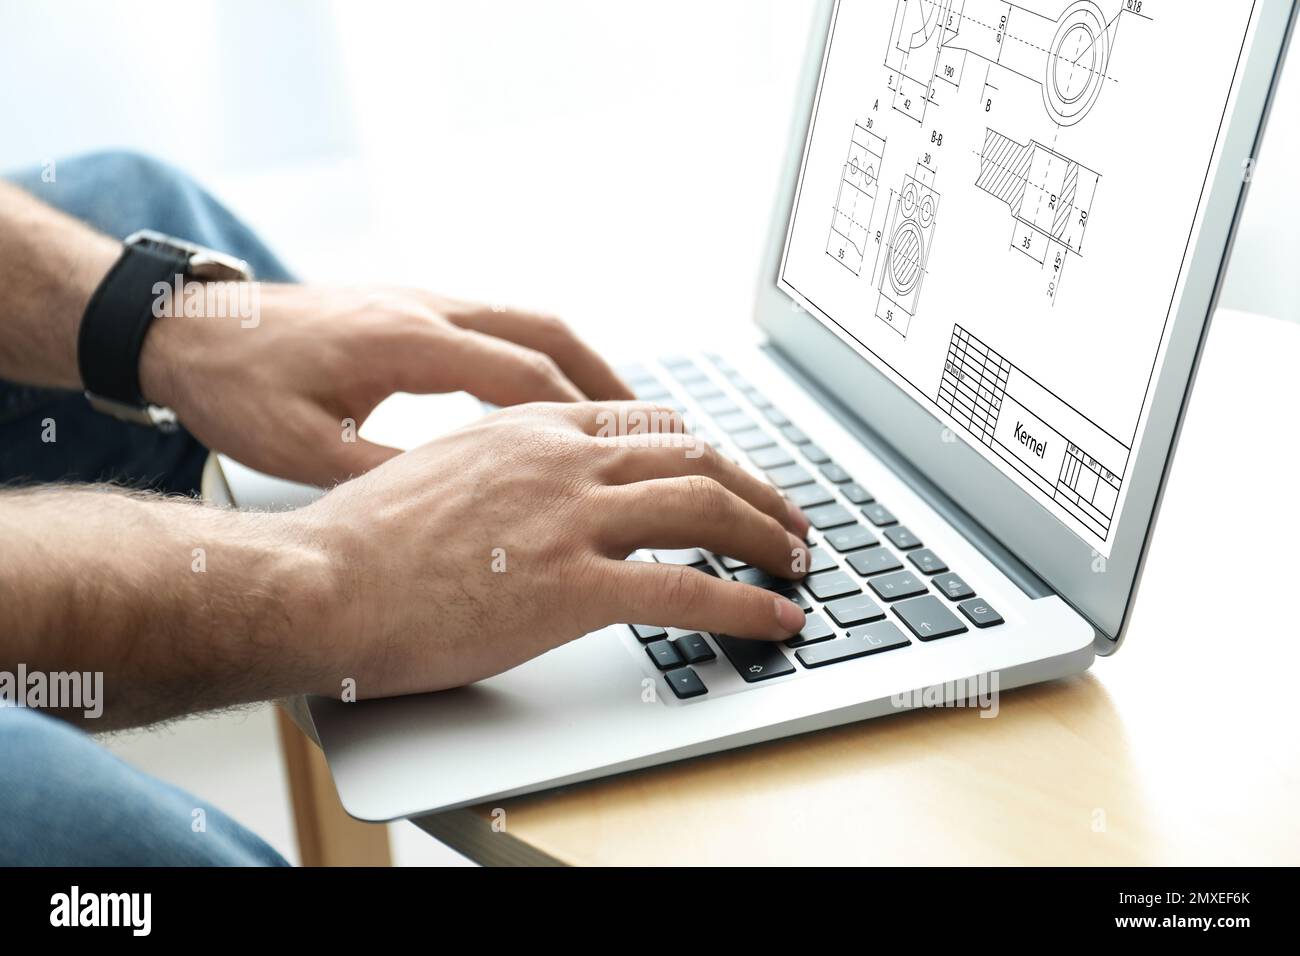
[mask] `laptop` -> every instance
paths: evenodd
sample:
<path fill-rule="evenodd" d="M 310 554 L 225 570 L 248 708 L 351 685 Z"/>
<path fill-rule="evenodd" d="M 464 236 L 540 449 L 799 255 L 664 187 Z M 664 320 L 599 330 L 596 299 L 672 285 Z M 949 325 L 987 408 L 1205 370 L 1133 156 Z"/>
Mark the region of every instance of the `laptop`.
<path fill-rule="evenodd" d="M 1080 672 L 1121 645 L 1185 407 L 1295 14 L 1294 0 L 1220 0 L 1212 5 L 1124 0 L 845 0 L 817 4 L 786 162 L 752 308 L 764 344 L 699 354 L 689 349 L 623 369 L 640 397 L 681 409 L 700 436 L 798 502 L 813 523 L 811 573 L 796 584 L 701 549 L 637 552 L 628 559 L 667 562 L 773 589 L 807 610 L 805 630 L 783 645 L 632 621 L 602 629 L 472 687 L 361 703 L 310 697 L 306 705 L 346 810 L 362 820 L 387 821 L 554 787 L 942 702 L 955 702 Z M 265 486 L 227 471 L 236 503 L 253 503 Z"/>

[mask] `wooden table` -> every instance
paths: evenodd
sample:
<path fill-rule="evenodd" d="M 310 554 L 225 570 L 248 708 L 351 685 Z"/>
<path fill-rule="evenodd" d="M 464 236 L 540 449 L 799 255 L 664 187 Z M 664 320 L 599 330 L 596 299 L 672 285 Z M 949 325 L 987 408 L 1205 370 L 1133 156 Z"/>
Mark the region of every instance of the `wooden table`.
<path fill-rule="evenodd" d="M 1295 675 L 1300 674 L 1299 571 L 1292 553 L 1300 548 L 1295 418 L 1300 374 L 1300 325 L 1224 311 L 1215 320 L 1126 644 L 1083 676 L 1005 693 L 995 720 L 967 710 L 912 712 L 555 791 L 416 819 L 427 832 L 481 863 L 666 864 L 1300 864 L 1300 739 L 1292 709 Z"/>

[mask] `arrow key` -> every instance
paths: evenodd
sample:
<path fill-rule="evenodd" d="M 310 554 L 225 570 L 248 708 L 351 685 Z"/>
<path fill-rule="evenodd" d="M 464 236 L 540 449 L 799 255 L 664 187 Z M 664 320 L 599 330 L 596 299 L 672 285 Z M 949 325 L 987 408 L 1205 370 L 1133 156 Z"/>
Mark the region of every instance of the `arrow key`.
<path fill-rule="evenodd" d="M 665 673 L 664 678 L 668 685 L 679 699 L 687 699 L 707 694 L 707 688 L 692 668 L 684 667 Z"/>
<path fill-rule="evenodd" d="M 894 605 L 892 609 L 920 641 L 929 641 L 964 632 L 969 629 L 933 594 L 913 600 L 904 601 Z"/>

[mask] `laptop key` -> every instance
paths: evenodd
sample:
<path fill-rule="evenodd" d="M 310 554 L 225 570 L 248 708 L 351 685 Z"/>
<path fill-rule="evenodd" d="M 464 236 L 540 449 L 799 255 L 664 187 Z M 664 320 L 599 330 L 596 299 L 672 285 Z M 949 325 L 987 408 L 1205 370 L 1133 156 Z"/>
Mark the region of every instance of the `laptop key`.
<path fill-rule="evenodd" d="M 736 581 L 769 590 L 780 591 L 790 588 L 794 582 L 787 579 L 779 578 L 769 574 L 761 569 L 748 567 L 735 572 L 733 576 Z"/>
<path fill-rule="evenodd" d="M 779 592 L 779 596 L 788 600 L 795 604 L 806 612 L 811 611 L 811 604 L 796 588 L 789 588 Z"/>
<path fill-rule="evenodd" d="M 804 513 L 813 527 L 820 531 L 855 523 L 854 516 L 843 506 L 837 503 L 832 503 L 806 509 Z"/>
<path fill-rule="evenodd" d="M 798 445 L 807 443 L 811 440 L 803 431 L 793 424 L 788 424 L 781 427 L 781 432 L 786 439 L 792 443 Z"/>
<path fill-rule="evenodd" d="M 759 428 L 752 428 L 731 434 L 732 441 L 744 452 L 750 452 L 760 448 L 772 447 L 775 441 Z"/>
<path fill-rule="evenodd" d="M 824 465 L 831 462 L 831 458 L 825 451 L 815 444 L 809 443 L 801 446 L 800 450 L 809 461 L 816 465 Z"/>
<path fill-rule="evenodd" d="M 749 415 L 741 411 L 737 411 L 714 417 L 713 422 L 719 429 L 729 434 L 744 431 L 755 428 L 756 424 Z"/>
<path fill-rule="evenodd" d="M 791 424 L 788 418 L 778 409 L 774 406 L 769 404 L 768 406 L 762 409 L 762 413 L 771 424 L 777 427 L 781 427 Z"/>
<path fill-rule="evenodd" d="M 855 572 L 861 576 L 868 577 L 898 570 L 903 567 L 902 563 L 892 552 L 885 548 L 874 548 L 867 551 L 862 551 L 849 555 L 848 562 Z"/>
<path fill-rule="evenodd" d="M 786 493 L 786 498 L 800 508 L 807 508 L 830 503 L 834 501 L 833 495 L 819 484 L 810 484 L 789 489 Z"/>
<path fill-rule="evenodd" d="M 719 560 L 725 569 L 729 571 L 735 571 L 739 569 L 748 567 L 747 563 L 739 559 L 727 556 L 719 556 Z"/>
<path fill-rule="evenodd" d="M 784 642 L 787 647 L 796 648 L 823 641 L 829 640 L 835 637 L 835 632 L 818 613 L 808 614 L 804 626 L 800 633 Z"/>
<path fill-rule="evenodd" d="M 678 699 L 689 699 L 707 694 L 707 688 L 694 670 L 688 667 L 683 667 L 664 674 L 664 679 Z"/>
<path fill-rule="evenodd" d="M 708 414 L 715 415 L 722 414 L 728 411 L 740 411 L 739 407 L 726 396 L 719 386 L 709 379 L 703 379 L 689 383 L 684 386 L 686 392 L 703 405 L 713 402 L 717 407 L 713 410 L 708 410 Z"/>
<path fill-rule="evenodd" d="M 776 643 L 759 640 L 751 640 L 723 635 L 714 635 L 714 639 L 732 665 L 746 682 L 753 683 L 793 673 L 795 669 Z"/>
<path fill-rule="evenodd" d="M 779 489 L 785 489 L 811 483 L 815 480 L 801 465 L 789 465 L 766 471 L 766 475 L 769 481 Z"/>
<path fill-rule="evenodd" d="M 922 641 L 928 641 L 965 632 L 969 629 L 937 598 L 932 595 L 927 596 L 895 604 L 892 609 L 904 622 L 911 631 Z"/>
<path fill-rule="evenodd" d="M 866 506 L 861 509 L 863 513 L 875 526 L 880 527 L 896 524 L 897 520 L 893 514 L 881 504 L 875 503 Z"/>
<path fill-rule="evenodd" d="M 870 503 L 874 500 L 873 496 L 862 486 L 855 482 L 851 482 L 842 486 L 840 490 L 848 499 L 851 502 L 856 505 L 864 505 Z"/>
<path fill-rule="evenodd" d="M 821 601 L 826 601 L 854 594 L 860 593 L 861 589 L 846 573 L 840 570 L 835 570 L 810 575 L 805 580 L 805 585 L 815 598 Z"/>
<path fill-rule="evenodd" d="M 740 389 L 747 399 L 757 408 L 761 410 L 770 407 L 772 403 L 754 387 L 746 385 Z"/>
<path fill-rule="evenodd" d="M 908 550 L 920 547 L 922 543 L 920 539 L 904 526 L 896 526 L 885 529 L 884 535 L 900 550 Z"/>
<path fill-rule="evenodd" d="M 879 545 L 879 541 L 871 531 L 862 525 L 855 523 L 851 526 L 838 528 L 827 532 L 825 536 L 827 543 L 838 552 L 843 553 Z"/>
<path fill-rule="evenodd" d="M 947 565 L 930 549 L 924 548 L 914 551 L 908 555 L 909 561 L 919 570 L 927 575 L 931 575 L 947 571 Z"/>
<path fill-rule="evenodd" d="M 748 452 L 748 456 L 753 464 L 760 469 L 767 470 L 793 464 L 794 460 L 785 449 L 777 446 L 772 446 Z"/>
<path fill-rule="evenodd" d="M 952 601 L 961 601 L 975 596 L 974 590 L 957 574 L 950 572 L 939 575 L 932 579 L 937 589 Z"/>
<path fill-rule="evenodd" d="M 668 633 L 661 627 L 649 625 L 630 625 L 637 639 L 643 643 L 660 639 L 666 638 Z"/>
<path fill-rule="evenodd" d="M 858 658 L 911 645 L 909 639 L 891 622 L 883 621 L 866 627 L 850 631 L 845 638 L 798 650 L 796 655 L 802 665 L 811 668 Z"/>
<path fill-rule="evenodd" d="M 829 481 L 835 484 L 844 484 L 851 481 L 851 477 L 845 469 L 833 462 L 828 462 L 820 467 L 821 474 Z"/>
<path fill-rule="evenodd" d="M 687 664 L 694 664 L 716 660 L 716 655 L 703 636 L 698 633 L 691 633 L 678 638 L 672 642 L 678 653 Z"/>
<path fill-rule="evenodd" d="M 655 403 L 671 399 L 672 395 L 666 388 L 657 382 L 647 382 L 633 389 L 638 400 Z"/>
<path fill-rule="evenodd" d="M 715 391 L 713 396 L 697 395 L 693 396 L 699 400 L 701 409 L 709 416 L 715 416 L 740 411 L 740 408 L 723 393 Z"/>
<path fill-rule="evenodd" d="M 840 627 L 849 627 L 884 618 L 885 612 L 870 598 L 863 594 L 859 594 L 827 603 L 824 609 Z"/>
<path fill-rule="evenodd" d="M 965 601 L 958 605 L 963 614 L 978 628 L 985 628 L 995 626 L 1004 623 L 1002 616 L 986 602 L 978 598 Z"/>
<path fill-rule="evenodd" d="M 824 549 L 817 547 L 809 548 L 810 560 L 807 570 L 810 574 L 832 569 L 837 569 L 838 565 L 832 556 Z"/>
<path fill-rule="evenodd" d="M 680 667 L 684 662 L 674 645 L 669 640 L 657 640 L 646 645 L 646 651 L 659 670 L 670 670 Z"/>
<path fill-rule="evenodd" d="M 872 590 L 882 598 L 888 601 L 894 601 L 927 593 L 926 583 L 908 571 L 901 571 L 895 573 L 870 579 L 869 584 Z"/>

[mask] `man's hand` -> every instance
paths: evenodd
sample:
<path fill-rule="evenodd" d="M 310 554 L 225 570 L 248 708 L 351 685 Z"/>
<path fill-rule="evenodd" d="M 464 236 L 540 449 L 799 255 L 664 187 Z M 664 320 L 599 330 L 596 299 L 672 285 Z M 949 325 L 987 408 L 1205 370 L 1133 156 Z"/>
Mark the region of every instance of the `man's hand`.
<path fill-rule="evenodd" d="M 431 393 L 463 390 L 491 403 L 631 399 L 631 393 L 604 361 L 555 318 L 464 303 L 413 290 L 356 290 L 259 283 L 256 322 L 245 316 L 164 316 L 154 321 L 145 337 L 139 371 L 142 392 L 149 401 L 175 409 L 182 424 L 209 448 L 228 453 L 254 468 L 291 479 L 327 486 L 365 472 L 398 452 L 360 440 L 345 441 L 346 419 L 358 427 L 381 401 L 394 392 Z M 76 350 L 80 320 L 92 293 L 121 252 L 121 244 L 0 181 L 0 289 L 4 290 L 4 334 L 0 336 L 0 379 L 39 386 L 81 389 Z M 228 295 L 229 301 L 253 302 L 246 290 Z"/>
<path fill-rule="evenodd" d="M 671 433 L 680 427 L 672 412 L 637 403 L 566 403 L 504 409 L 339 486 L 305 509 L 283 513 L 241 512 L 101 487 L 0 492 L 0 669 L 103 671 L 106 700 L 100 729 L 141 723 L 205 709 L 308 692 L 336 695 L 344 678 L 353 678 L 363 698 L 455 687 L 490 676 L 604 625 L 619 622 L 674 626 L 768 640 L 785 639 L 803 627 L 803 614 L 793 603 L 763 589 L 713 577 L 692 568 L 621 560 L 636 548 L 702 547 L 736 557 L 781 577 L 801 577 L 807 567 L 806 518 L 771 487 L 692 438 L 678 434 L 620 434 L 617 423 L 650 423 Z"/>
<path fill-rule="evenodd" d="M 397 450 L 360 440 L 344 440 L 346 420 L 358 427 L 381 401 L 394 392 L 431 393 L 463 390 L 493 404 L 628 399 L 633 395 L 607 364 L 557 319 L 513 310 L 495 310 L 413 291 L 365 290 L 262 284 L 259 322 L 246 328 L 237 318 L 157 318 L 146 338 L 141 361 L 141 389 L 150 401 L 173 408 L 181 421 L 202 443 L 260 470 L 293 480 L 329 485 L 363 473 L 397 454 Z"/>
<path fill-rule="evenodd" d="M 325 667 L 309 690 L 335 695 L 344 677 L 354 677 L 361 696 L 386 696 L 462 685 L 490 676 L 595 629 L 618 622 L 673 626 L 768 640 L 787 639 L 804 625 L 804 615 L 792 602 L 756 587 L 720 579 L 688 567 L 622 560 L 635 549 L 700 547 L 739 558 L 776 576 L 800 578 L 808 567 L 807 519 L 771 487 L 681 431 L 672 411 L 637 403 L 533 405 L 498 412 L 346 483 L 285 520 L 299 529 L 295 537 L 314 542 L 340 577 L 318 648 Z M 669 434 L 611 434 L 611 422 L 652 422 Z"/>

